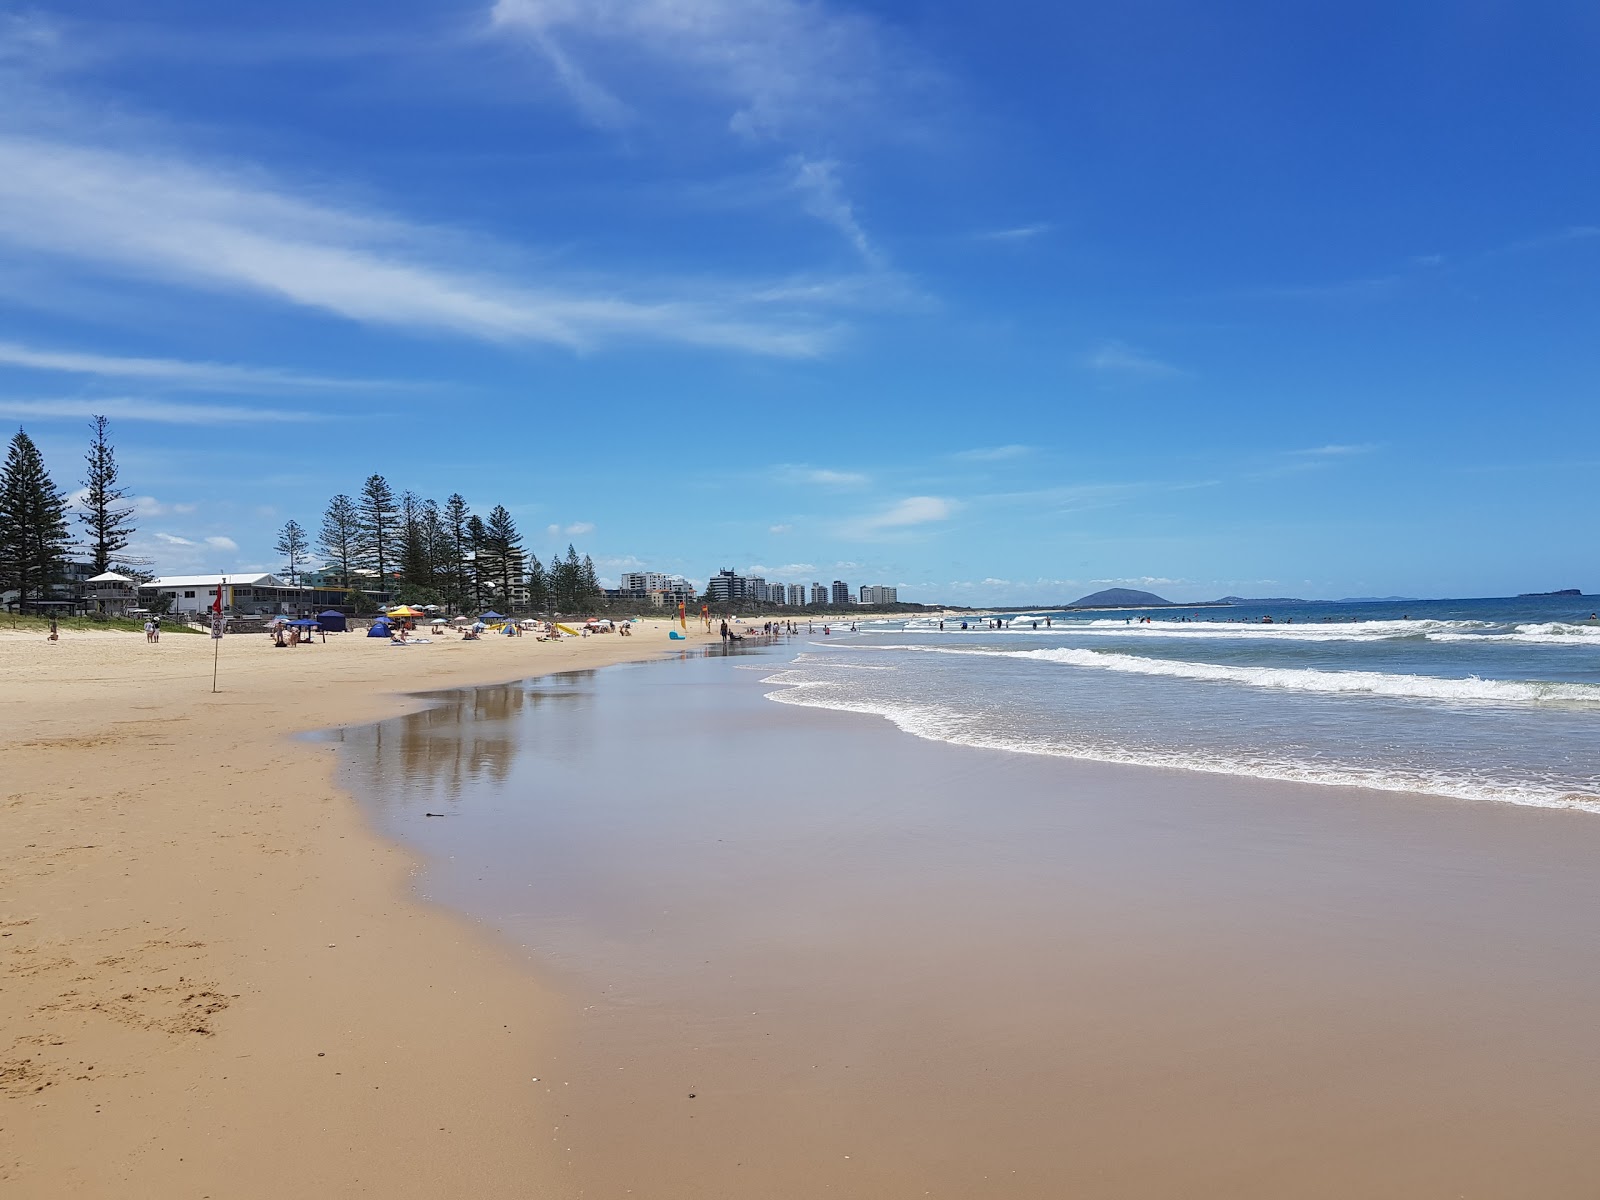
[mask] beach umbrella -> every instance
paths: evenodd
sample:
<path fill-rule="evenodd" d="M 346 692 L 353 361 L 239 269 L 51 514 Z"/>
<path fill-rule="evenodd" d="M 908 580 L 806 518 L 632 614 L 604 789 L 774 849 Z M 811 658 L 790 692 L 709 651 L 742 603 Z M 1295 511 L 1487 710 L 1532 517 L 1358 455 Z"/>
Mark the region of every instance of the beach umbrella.
<path fill-rule="evenodd" d="M 455 623 L 470 623 L 473 619 L 463 615 L 459 615 L 453 619 Z"/>
<path fill-rule="evenodd" d="M 401 605 L 388 610 L 388 615 L 392 617 L 412 618 L 425 615 L 422 610 L 413 608 L 407 605 Z"/>

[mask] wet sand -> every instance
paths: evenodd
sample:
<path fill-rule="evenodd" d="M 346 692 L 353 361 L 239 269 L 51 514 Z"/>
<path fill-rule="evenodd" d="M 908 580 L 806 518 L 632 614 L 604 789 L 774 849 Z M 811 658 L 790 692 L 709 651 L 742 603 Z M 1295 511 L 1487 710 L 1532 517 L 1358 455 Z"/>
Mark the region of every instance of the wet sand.
<path fill-rule="evenodd" d="M 651 622 L 634 638 L 448 640 L 401 649 L 356 634 L 285 650 L 256 635 L 224 639 L 219 694 L 213 695 L 211 639 L 170 632 L 155 646 L 136 633 L 0 634 L 0 1194 L 10 1200 L 74 1197 L 522 1197 L 533 1193 L 554 1156 L 527 1132 L 544 1121 L 549 1102 L 525 1069 L 568 1013 L 522 958 L 477 926 L 409 895 L 414 855 L 377 837 L 353 800 L 334 785 L 331 749 L 289 739 L 295 731 L 375 719 L 416 707 L 402 692 L 498 680 L 671 652 L 664 621 Z"/>
<path fill-rule="evenodd" d="M 571 1020 L 533 1054 L 548 1125 L 529 1134 L 552 1154 L 551 1194 L 667 1197 L 968 1196 L 1491 1197 L 1600 1193 L 1600 822 L 1594 816 L 1078 763 L 926 743 L 873 718 L 771 704 L 760 681 L 783 657 L 745 656 L 633 666 L 445 695 L 436 707 L 342 736 L 345 781 L 363 796 L 380 829 L 424 853 L 421 893 L 497 928 L 562 995 Z"/>

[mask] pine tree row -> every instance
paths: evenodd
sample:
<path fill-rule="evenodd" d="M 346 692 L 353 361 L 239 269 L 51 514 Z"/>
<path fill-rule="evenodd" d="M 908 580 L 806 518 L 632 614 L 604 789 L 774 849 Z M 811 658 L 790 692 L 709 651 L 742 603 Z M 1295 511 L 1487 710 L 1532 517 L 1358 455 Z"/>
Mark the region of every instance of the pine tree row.
<path fill-rule="evenodd" d="M 397 495 L 383 475 L 368 476 L 357 496 L 334 495 L 324 511 L 314 546 L 327 561 L 322 571 L 347 590 L 364 593 L 369 587 L 400 603 L 446 605 L 459 610 L 480 610 L 486 606 L 520 609 L 576 611 L 596 602 L 602 594 L 592 561 L 569 544 L 565 558 L 553 556 L 547 568 L 536 555 L 525 550 L 513 518 L 503 505 L 495 505 L 485 518 L 473 513 L 458 492 L 441 504 L 408 491 Z M 312 548 L 311 537 L 292 519 L 283 526 L 274 549 L 283 556 L 292 582 L 296 582 Z"/>
<path fill-rule="evenodd" d="M 41 453 L 25 430 L 19 429 L 10 442 L 0 474 L 0 593 L 16 592 L 22 610 L 52 597 L 56 588 L 66 581 L 66 563 L 74 553 L 88 557 L 96 576 L 117 567 L 131 574 L 134 565 L 118 558 L 134 534 L 133 505 L 125 505 L 126 491 L 118 486 L 118 470 L 105 416 L 94 416 L 91 423 L 92 438 L 76 514 L 84 535 L 76 543 L 70 532 L 68 499 L 50 476 Z"/>

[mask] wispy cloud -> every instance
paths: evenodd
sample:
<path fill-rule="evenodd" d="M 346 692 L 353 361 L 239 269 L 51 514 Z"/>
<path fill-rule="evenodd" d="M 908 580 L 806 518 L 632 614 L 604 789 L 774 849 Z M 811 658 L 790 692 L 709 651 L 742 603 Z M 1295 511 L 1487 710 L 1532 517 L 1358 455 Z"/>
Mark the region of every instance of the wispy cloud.
<path fill-rule="evenodd" d="M 1299 456 L 1327 458 L 1367 454 L 1375 451 L 1380 447 L 1375 443 L 1360 443 L 1358 444 L 1327 444 L 1319 447 L 1295 450 L 1289 453 Z"/>
<path fill-rule="evenodd" d="M 287 370 L 198 361 L 118 356 L 44 349 L 0 341 L 0 365 L 34 371 L 43 371 L 155 382 L 177 387 L 195 387 L 247 391 L 291 389 L 367 389 L 409 386 L 388 381 L 339 378 L 304 374 Z"/>
<path fill-rule="evenodd" d="M 211 549 L 229 552 L 237 552 L 239 548 L 236 542 L 231 538 L 224 536 L 208 536 L 203 539 L 205 545 Z"/>
<path fill-rule="evenodd" d="M 549 524 L 546 528 L 546 535 L 553 538 L 564 536 L 569 537 L 581 536 L 594 532 L 596 527 L 592 522 L 581 521 L 566 525 L 555 523 Z"/>
<path fill-rule="evenodd" d="M 854 207 L 844 194 L 838 175 L 838 164 L 830 160 L 813 160 L 797 155 L 790 161 L 794 171 L 794 186 L 800 192 L 809 213 L 838 231 L 868 265 L 875 268 L 884 265 L 883 256 L 870 240 L 855 216 Z"/>
<path fill-rule="evenodd" d="M 1186 374 L 1183 370 L 1154 356 L 1134 348 L 1120 341 L 1108 341 L 1086 357 L 1085 366 L 1104 374 L 1149 380 L 1173 378 Z"/>
<path fill-rule="evenodd" d="M 1052 231 L 1053 227 L 1048 221 L 1019 226 L 981 231 L 972 236 L 981 241 L 1018 243 L 1029 241 Z"/>
<path fill-rule="evenodd" d="M 873 17 L 816 0 L 495 0 L 489 29 L 524 42 L 549 67 L 549 78 L 585 120 L 603 130 L 630 130 L 654 122 L 657 132 L 706 132 L 750 144 L 789 147 L 793 187 L 803 195 L 807 212 L 840 232 L 867 264 L 879 269 L 885 257 L 867 234 L 843 188 L 831 152 L 843 140 L 861 140 L 877 130 L 899 135 L 916 125 L 916 107 L 901 99 L 926 92 L 936 75 Z"/>
<path fill-rule="evenodd" d="M 956 452 L 950 456 L 956 460 L 975 462 L 994 462 L 1018 459 L 1034 453 L 1034 447 L 1021 444 L 1010 444 L 995 447 L 977 448 Z"/>
<path fill-rule="evenodd" d="M 839 489 L 864 487 L 871 481 L 865 473 L 814 467 L 802 464 L 783 464 L 773 469 L 772 474 L 782 482 L 799 485 L 815 485 Z"/>
<path fill-rule="evenodd" d="M 134 514 L 138 517 L 144 519 L 175 514 L 179 515 L 193 513 L 198 507 L 192 503 L 165 503 L 152 496 L 133 496 Z"/>
<path fill-rule="evenodd" d="M 774 524 L 769 526 L 768 530 L 769 534 L 776 535 L 781 535 L 789 533 L 793 527 L 788 524 Z"/>
<path fill-rule="evenodd" d="M 817 568 L 813 563 L 799 562 L 771 566 L 760 564 L 750 564 L 746 569 L 746 574 L 757 576 L 773 581 L 797 581 L 799 577 L 809 577 L 817 574 Z"/>
<path fill-rule="evenodd" d="M 0 397 L 0 416 L 24 419 L 54 420 L 77 419 L 103 415 L 116 420 L 187 425 L 222 425 L 288 421 L 318 421 L 326 418 L 315 412 L 219 405 L 180 403 L 133 397 L 118 397 L 27 399 Z"/>
<path fill-rule="evenodd" d="M 536 287 L 485 273 L 452 260 L 484 261 L 485 247 L 465 251 L 459 239 L 363 208 L 307 198 L 258 172 L 225 169 L 149 148 L 135 153 L 58 140 L 0 134 L 0 240 L 29 255 L 76 260 L 102 272 L 250 295 L 326 312 L 358 322 L 496 341 L 542 342 L 583 349 L 620 340 L 653 340 L 788 357 L 821 353 L 830 339 L 823 320 L 790 310 L 766 320 L 733 301 L 749 287 L 657 284 L 655 297 L 620 282 L 589 288 L 555 281 Z"/>
<path fill-rule="evenodd" d="M 601 125 L 614 125 L 637 111 L 620 98 L 628 92 L 665 91 L 709 101 L 725 130 L 754 141 L 797 138 L 850 120 L 881 121 L 891 92 L 927 80 L 927 68 L 914 66 L 881 24 L 862 14 L 811 0 L 497 0 L 490 15 L 493 30 L 522 37 L 550 64 L 555 80 L 583 115 Z"/>
<path fill-rule="evenodd" d="M 955 501 L 933 496 L 912 496 L 904 499 L 884 510 L 845 522 L 839 529 L 842 536 L 870 538 L 879 535 L 902 532 L 916 527 L 946 521 L 953 515 L 958 506 Z"/>

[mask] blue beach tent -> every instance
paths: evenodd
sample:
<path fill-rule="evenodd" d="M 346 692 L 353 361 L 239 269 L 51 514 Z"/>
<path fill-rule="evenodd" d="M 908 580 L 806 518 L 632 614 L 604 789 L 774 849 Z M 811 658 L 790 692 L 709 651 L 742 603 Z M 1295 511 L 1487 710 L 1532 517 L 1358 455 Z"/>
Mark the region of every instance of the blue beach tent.
<path fill-rule="evenodd" d="M 507 617 L 492 610 L 482 613 L 478 620 L 484 623 L 493 623 L 507 621 Z"/>
<path fill-rule="evenodd" d="M 345 632 L 347 628 L 345 615 L 337 610 L 328 610 L 318 614 L 316 620 L 321 626 L 323 630 L 330 632 Z"/>
<path fill-rule="evenodd" d="M 391 629 L 389 623 L 384 620 L 380 619 L 374 621 L 367 633 L 368 638 L 387 638 L 391 636 Z"/>

